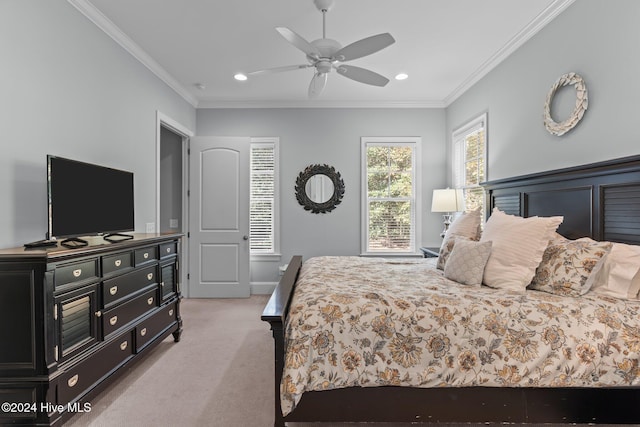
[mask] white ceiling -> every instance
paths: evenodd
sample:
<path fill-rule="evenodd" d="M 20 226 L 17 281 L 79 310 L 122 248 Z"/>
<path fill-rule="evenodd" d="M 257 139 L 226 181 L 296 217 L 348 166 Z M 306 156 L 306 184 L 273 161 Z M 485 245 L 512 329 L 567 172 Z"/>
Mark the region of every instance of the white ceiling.
<path fill-rule="evenodd" d="M 309 41 L 322 37 L 322 15 L 309 0 L 68 0 L 116 40 L 193 105 L 201 107 L 320 106 L 401 106 L 442 107 L 449 104 L 575 0 L 336 0 L 333 8 L 327 15 L 327 37 L 337 40 L 344 46 L 362 38 L 385 32 L 391 32 L 397 43 L 370 56 L 354 60 L 348 64 L 368 68 L 389 78 L 389 84 L 383 88 L 365 85 L 332 73 L 321 97 L 315 100 L 307 100 L 307 88 L 314 69 L 297 70 L 283 73 L 253 76 L 246 82 L 234 81 L 233 74 L 273 67 L 306 63 L 304 54 L 291 45 L 274 30 L 276 26 L 288 27 Z M 397 81 L 392 77 L 401 72 L 409 74 L 408 80 Z M 197 89 L 196 83 L 206 85 L 205 90 Z"/>

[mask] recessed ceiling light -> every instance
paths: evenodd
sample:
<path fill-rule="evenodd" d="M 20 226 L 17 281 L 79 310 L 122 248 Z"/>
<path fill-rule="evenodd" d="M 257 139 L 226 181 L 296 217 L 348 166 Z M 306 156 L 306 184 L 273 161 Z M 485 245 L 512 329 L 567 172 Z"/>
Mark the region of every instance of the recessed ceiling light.
<path fill-rule="evenodd" d="M 400 73 L 395 76 L 396 81 L 397 80 L 404 80 L 408 78 L 408 74 L 404 73 Z"/>
<path fill-rule="evenodd" d="M 241 73 L 238 73 L 234 75 L 234 78 L 239 81 L 245 81 L 247 80 L 247 76 L 245 74 Z"/>

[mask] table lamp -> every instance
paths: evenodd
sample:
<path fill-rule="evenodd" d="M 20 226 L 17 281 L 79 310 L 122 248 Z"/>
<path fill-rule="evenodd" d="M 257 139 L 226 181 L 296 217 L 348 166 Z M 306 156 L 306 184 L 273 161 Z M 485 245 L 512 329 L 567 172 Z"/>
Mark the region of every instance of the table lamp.
<path fill-rule="evenodd" d="M 433 192 L 432 205 L 431 212 L 439 212 L 443 213 L 444 225 L 444 229 L 439 236 L 444 237 L 451 222 L 453 212 L 463 211 L 464 207 L 463 189 L 448 189 L 434 189 Z"/>

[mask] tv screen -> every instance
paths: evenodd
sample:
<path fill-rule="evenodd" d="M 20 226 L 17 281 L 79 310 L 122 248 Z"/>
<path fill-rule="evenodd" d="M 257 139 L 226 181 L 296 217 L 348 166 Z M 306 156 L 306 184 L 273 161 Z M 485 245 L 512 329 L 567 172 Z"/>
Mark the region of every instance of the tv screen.
<path fill-rule="evenodd" d="M 114 233 L 134 230 L 134 188 L 133 173 L 88 163 L 47 155 L 48 183 L 48 223 L 49 238 L 72 237 Z"/>

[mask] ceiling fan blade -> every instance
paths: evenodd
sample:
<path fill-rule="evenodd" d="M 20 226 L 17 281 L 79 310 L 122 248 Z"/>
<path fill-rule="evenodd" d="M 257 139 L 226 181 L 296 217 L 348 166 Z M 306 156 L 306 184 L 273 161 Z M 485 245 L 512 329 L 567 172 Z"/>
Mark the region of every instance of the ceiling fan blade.
<path fill-rule="evenodd" d="M 307 55 L 313 57 L 317 58 L 321 55 L 318 49 L 313 45 L 299 35 L 293 31 L 285 27 L 276 27 L 276 29 L 288 42 L 292 44 Z"/>
<path fill-rule="evenodd" d="M 253 75 L 264 74 L 275 73 L 308 68 L 312 66 L 311 64 L 304 64 L 300 65 L 293 65 L 285 66 L 253 71 L 246 74 L 248 75 Z"/>
<path fill-rule="evenodd" d="M 328 73 L 316 73 L 312 79 L 308 91 L 308 98 L 314 98 L 318 97 L 323 90 L 326 85 Z"/>
<path fill-rule="evenodd" d="M 382 50 L 395 42 L 395 39 L 388 33 L 383 33 L 360 40 L 345 46 L 334 54 L 334 58 L 340 61 L 348 61 L 366 56 Z"/>
<path fill-rule="evenodd" d="M 371 85 L 383 87 L 390 81 L 385 77 L 372 71 L 359 67 L 348 65 L 341 65 L 335 68 L 338 73 L 346 77 L 359 82 Z"/>

